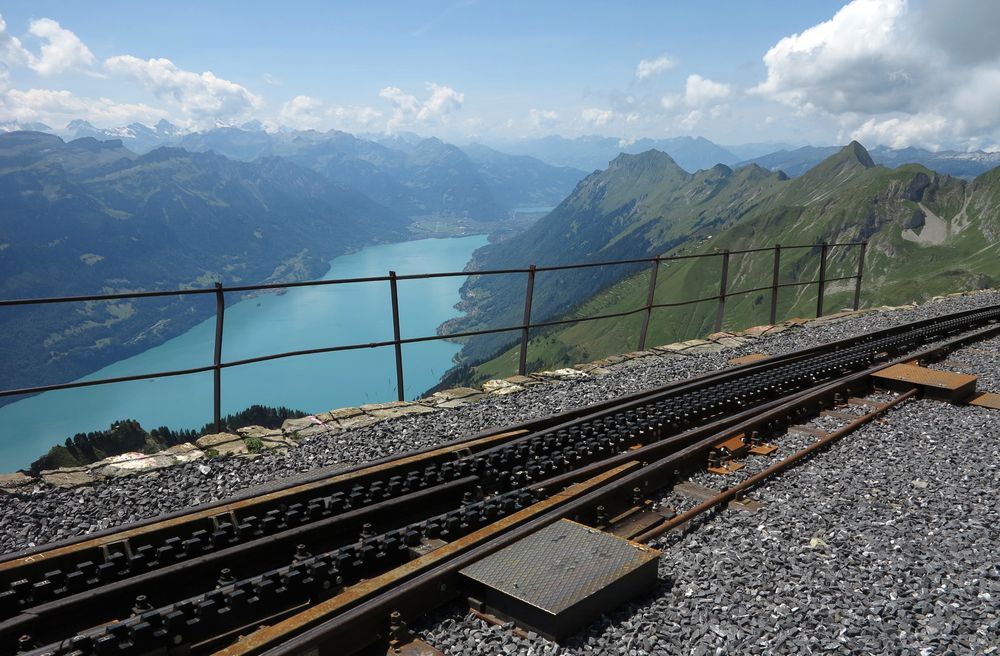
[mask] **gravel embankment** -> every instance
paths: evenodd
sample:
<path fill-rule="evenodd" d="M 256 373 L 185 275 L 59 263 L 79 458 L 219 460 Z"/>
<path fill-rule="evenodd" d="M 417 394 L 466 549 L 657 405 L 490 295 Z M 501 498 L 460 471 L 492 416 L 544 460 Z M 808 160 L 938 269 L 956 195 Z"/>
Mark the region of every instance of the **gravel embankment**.
<path fill-rule="evenodd" d="M 657 590 L 615 612 L 561 646 L 537 638 L 524 640 L 508 628 L 489 625 L 452 606 L 417 627 L 426 640 L 449 654 L 589 654 L 643 656 L 651 654 L 920 654 L 1000 654 L 1000 532 L 1000 507 L 995 500 L 1000 487 L 1000 411 L 919 399 L 905 404 L 752 492 L 750 498 L 765 504 L 756 514 L 731 509 L 702 516 L 686 534 L 672 533 L 653 542 L 662 552 Z M 981 389 L 1000 391 L 1000 338 L 956 352 L 949 360 L 965 363 L 963 370 L 980 375 Z M 724 479 L 703 472 L 692 480 L 708 486 L 732 485 L 774 460 L 749 459 L 745 470 Z M 774 457 L 783 457 L 817 439 L 800 433 L 780 437 L 781 450 Z M 695 502 L 671 493 L 658 502 L 682 511 Z"/>
<path fill-rule="evenodd" d="M 224 498 L 253 487 L 324 466 L 356 463 L 591 403 L 726 366 L 726 359 L 753 352 L 777 353 L 966 308 L 1000 302 L 999 293 L 984 293 L 931 303 L 912 310 L 872 314 L 809 329 L 792 330 L 720 353 L 670 359 L 654 358 L 627 361 L 612 368 L 611 374 L 543 385 L 507 396 L 492 396 L 470 405 L 429 414 L 402 417 L 352 431 L 311 438 L 294 450 L 266 452 L 256 459 L 220 458 L 181 465 L 150 474 L 120 478 L 69 490 L 42 485 L 14 494 L 0 494 L 0 554 L 10 552 Z"/>

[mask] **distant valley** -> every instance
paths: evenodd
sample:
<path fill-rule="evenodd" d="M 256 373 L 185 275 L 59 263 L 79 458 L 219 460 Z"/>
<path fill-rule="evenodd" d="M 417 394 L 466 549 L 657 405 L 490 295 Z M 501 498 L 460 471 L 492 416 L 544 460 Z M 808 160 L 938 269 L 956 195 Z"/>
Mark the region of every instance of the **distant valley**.
<path fill-rule="evenodd" d="M 411 134 L 357 135 L 336 131 L 266 131 L 254 123 L 187 134 L 168 122 L 103 130 L 78 120 L 66 128 L 78 138 L 69 142 L 40 130 L 0 133 L 0 192 L 7 201 L 0 211 L 0 294 L 6 298 L 208 286 L 218 280 L 226 284 L 301 280 L 321 276 L 330 258 L 368 245 L 438 235 L 491 234 L 495 243 L 475 253 L 471 269 L 616 259 L 803 240 L 872 239 L 871 298 L 888 300 L 929 293 L 936 283 L 914 290 L 892 263 L 896 253 L 906 252 L 938 262 L 947 285 L 976 286 L 992 281 L 994 225 L 988 215 L 998 154 L 828 147 L 795 148 L 779 143 L 721 146 L 699 136 L 628 142 L 612 137 L 547 138 L 460 146 Z M 212 314 L 210 302 L 168 299 L 9 310 L 0 321 L 10 338 L 3 343 L 0 376 L 6 388 L 66 381 L 165 341 Z M 534 319 L 569 316 L 597 308 L 625 308 L 642 288 L 645 272 L 637 267 L 540 275 L 535 292 Z M 443 328 L 451 331 L 518 324 L 523 307 L 523 280 L 472 277 L 464 288 L 463 315 Z M 596 353 L 631 347 L 632 319 L 607 327 L 575 326 L 538 335 L 533 350 L 538 366 L 578 361 Z M 509 335 L 465 340 L 458 368 L 448 380 L 472 380 L 499 373 Z M 657 294 L 711 287 L 717 275 L 704 267 L 670 265 Z M 662 313 L 653 328 L 656 339 L 697 334 L 708 326 L 708 312 Z M 730 322 L 759 321 L 761 298 L 731 304 Z M 788 275 L 807 275 L 812 260 L 787 257 Z M 736 263 L 735 280 L 762 275 L 755 264 Z M 783 300 L 782 312 L 801 311 L 809 301 L 793 296 Z M 958 266 L 964 256 L 977 258 L 974 274 Z M 555 208 L 537 223 L 537 208 Z"/>
<path fill-rule="evenodd" d="M 384 145 L 342 133 L 275 135 L 271 150 L 250 156 L 239 148 L 240 141 L 266 133 L 226 128 L 209 137 L 213 148 L 201 148 L 189 134 L 185 146 L 160 146 L 141 154 L 125 148 L 121 139 L 99 140 L 92 136 L 68 141 L 43 132 L 13 131 L 0 135 L 0 297 L 23 298 L 166 289 L 303 280 L 320 277 L 332 257 L 369 244 L 406 240 L 426 235 L 427 230 L 415 230 L 418 220 L 431 218 L 444 235 L 501 231 L 516 208 L 554 204 L 571 191 L 583 172 L 479 148 L 474 156 L 435 139 L 406 139 Z M 196 324 L 215 310 L 204 296 L 7 309 L 0 318 L 6 338 L 1 344 L 0 385 L 5 389 L 65 382 L 158 344 Z M 156 139 L 130 135 L 130 143 L 153 145 Z M 155 128 L 162 136 L 171 130 L 162 123 Z"/>

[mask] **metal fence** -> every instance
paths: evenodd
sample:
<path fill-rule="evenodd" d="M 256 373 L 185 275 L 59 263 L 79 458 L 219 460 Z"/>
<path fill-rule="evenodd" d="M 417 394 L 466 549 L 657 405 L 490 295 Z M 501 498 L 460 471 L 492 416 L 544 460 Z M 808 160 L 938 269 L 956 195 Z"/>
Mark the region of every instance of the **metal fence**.
<path fill-rule="evenodd" d="M 397 400 L 404 401 L 404 386 L 402 345 L 519 331 L 521 335 L 518 373 L 525 375 L 530 331 L 535 329 L 644 314 L 639 337 L 639 350 L 644 350 L 653 310 L 717 300 L 715 331 L 721 331 L 728 297 L 770 291 L 770 322 L 775 324 L 779 290 L 783 288 L 818 285 L 816 317 L 823 315 L 826 284 L 833 282 L 855 280 L 853 309 L 859 308 L 867 242 L 849 242 L 717 251 L 711 253 L 669 256 L 562 265 L 492 270 L 397 275 L 393 270 L 385 276 L 223 287 L 220 282 L 211 288 L 79 296 L 0 300 L 0 307 L 117 300 L 177 296 L 214 295 L 216 301 L 214 355 L 212 364 L 191 368 L 120 377 L 23 388 L 0 391 L 1 397 L 210 372 L 214 374 L 214 422 L 217 431 L 221 431 L 221 373 L 223 369 L 290 357 L 393 346 L 395 351 Z M 389 282 L 393 335 L 393 340 L 325 347 L 271 354 L 224 362 L 222 356 L 226 294 L 373 282 Z M 401 339 L 398 282 L 435 278 L 504 275 L 527 274 L 523 320 L 519 325 Z M 645 305 L 631 310 L 606 314 L 536 322 L 531 321 L 536 273 L 639 264 L 650 264 L 648 292 Z M 668 303 L 654 303 L 659 266 L 664 262 L 721 257 L 720 289 L 718 295 Z M 773 251 L 773 272 L 771 285 L 735 291 L 728 290 L 730 256 Z M 819 279 L 800 282 L 780 282 L 779 270 L 782 250 L 819 249 Z M 859 247 L 856 275 L 827 278 L 827 262 L 830 249 L 836 247 Z"/>

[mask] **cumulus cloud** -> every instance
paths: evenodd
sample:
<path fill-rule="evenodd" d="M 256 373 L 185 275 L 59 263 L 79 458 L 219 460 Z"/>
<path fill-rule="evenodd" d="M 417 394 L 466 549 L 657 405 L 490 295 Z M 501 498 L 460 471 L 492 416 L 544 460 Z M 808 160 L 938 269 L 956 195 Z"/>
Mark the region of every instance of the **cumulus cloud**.
<path fill-rule="evenodd" d="M 414 95 L 405 94 L 399 87 L 385 87 L 379 91 L 379 96 L 390 101 L 397 108 L 407 113 L 414 114 L 418 111 L 419 103 Z"/>
<path fill-rule="evenodd" d="M 687 79 L 685 87 L 684 102 L 691 107 L 703 107 L 717 104 L 730 96 L 732 90 L 729 85 L 712 81 L 693 73 Z"/>
<path fill-rule="evenodd" d="M 22 45 L 19 39 L 13 36 L 8 33 L 6 23 L 1 14 L 0 16 L 0 90 L 3 90 L 8 85 L 10 70 L 19 66 L 27 63 L 29 55 Z"/>
<path fill-rule="evenodd" d="M 418 120 L 426 121 L 442 117 L 461 108 L 464 101 L 464 94 L 460 93 L 449 87 L 436 84 L 432 82 L 427 85 L 431 91 L 431 95 L 423 104 L 417 114 Z"/>
<path fill-rule="evenodd" d="M 553 110 L 545 110 L 533 108 L 529 110 L 529 122 L 532 128 L 537 129 L 545 129 L 554 127 L 557 123 L 559 119 L 559 113 Z"/>
<path fill-rule="evenodd" d="M 48 18 L 41 18 L 30 22 L 29 32 L 44 42 L 38 56 L 30 55 L 29 64 L 32 69 L 42 75 L 49 76 L 75 69 L 87 69 L 95 63 L 95 57 L 88 47 L 71 31 L 64 28 L 56 21 Z"/>
<path fill-rule="evenodd" d="M 666 94 L 660 98 L 660 106 L 669 111 L 688 108 L 686 123 L 682 121 L 687 128 L 693 125 L 691 116 L 701 116 L 701 112 L 694 113 L 692 110 L 710 109 L 717 106 L 729 98 L 732 93 L 732 87 L 727 84 L 715 82 L 696 74 L 690 74 L 687 79 L 683 93 Z"/>
<path fill-rule="evenodd" d="M 676 63 L 664 55 L 654 59 L 644 59 L 640 61 L 636 68 L 635 77 L 639 80 L 644 80 L 648 78 L 661 73 L 674 67 Z"/>
<path fill-rule="evenodd" d="M 889 145 L 921 145 L 925 146 L 958 145 L 973 147 L 982 142 L 995 143 L 1000 133 L 1000 43 L 994 32 L 1000 21 L 1000 3 L 971 0 L 926 0 L 918 5 L 902 0 L 854 0 L 829 19 L 800 33 L 784 37 L 763 55 L 768 77 L 751 91 L 783 103 L 802 113 L 819 112 L 838 117 L 852 136 Z"/>
<path fill-rule="evenodd" d="M 615 117 L 615 113 L 611 110 L 596 108 L 587 108 L 581 111 L 581 119 L 586 123 L 596 127 L 602 127 L 607 125 Z"/>
<path fill-rule="evenodd" d="M 279 119 L 282 124 L 298 129 L 314 129 L 319 128 L 323 120 L 323 103 L 317 99 L 300 94 L 284 104 L 279 113 Z"/>
<path fill-rule="evenodd" d="M 380 91 L 379 96 L 389 101 L 393 107 L 393 114 L 386 125 L 386 130 L 392 132 L 415 123 L 423 124 L 446 123 L 449 115 L 461 109 L 464 102 L 464 94 L 452 88 L 429 81 L 426 86 L 430 93 L 429 97 L 423 101 L 397 87 L 385 87 Z"/>
<path fill-rule="evenodd" d="M 334 126 L 344 130 L 355 129 L 367 130 L 374 127 L 383 114 L 378 110 L 372 107 L 364 106 L 332 106 L 328 109 L 328 113 L 334 121 Z"/>
<path fill-rule="evenodd" d="M 252 112 L 263 105 L 262 99 L 241 85 L 219 77 L 209 71 L 200 74 L 180 69 L 170 59 L 160 58 L 145 60 L 129 55 L 108 58 L 104 65 L 111 73 L 137 81 L 153 92 L 157 97 L 174 101 L 185 115 L 189 116 L 194 122 L 203 125 L 212 123 L 217 120 L 226 121 L 244 120 L 250 117 Z"/>
<path fill-rule="evenodd" d="M 72 120 L 81 118 L 103 127 L 118 126 L 134 122 L 153 124 L 163 118 L 168 118 L 167 113 L 163 110 L 139 103 L 121 103 L 105 98 L 93 98 L 79 97 L 66 90 L 38 89 L 19 90 L 13 88 L 0 96 L 0 118 L 23 123 L 39 121 L 54 126 L 64 125 Z"/>
<path fill-rule="evenodd" d="M 350 131 L 368 130 L 374 128 L 382 113 L 371 107 L 362 107 L 329 105 L 315 98 L 300 95 L 285 103 L 279 111 L 279 120 L 281 124 L 298 129 L 328 129 L 332 128 Z"/>

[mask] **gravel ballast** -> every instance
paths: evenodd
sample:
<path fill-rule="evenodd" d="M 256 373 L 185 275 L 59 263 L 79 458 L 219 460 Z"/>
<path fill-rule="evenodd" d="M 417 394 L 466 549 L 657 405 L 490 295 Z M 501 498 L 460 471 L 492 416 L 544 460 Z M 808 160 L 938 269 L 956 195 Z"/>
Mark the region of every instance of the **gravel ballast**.
<path fill-rule="evenodd" d="M 421 627 L 427 640 L 450 654 L 769 654 L 773 653 L 994 654 L 1000 641 L 1000 565 L 995 557 L 1000 541 L 995 528 L 1000 521 L 995 492 L 1000 488 L 1000 433 L 995 411 L 915 400 L 890 413 L 886 422 L 867 426 L 817 457 L 771 481 L 750 496 L 765 505 L 757 514 L 728 510 L 700 521 L 687 535 L 671 534 L 652 543 L 662 550 L 659 589 L 613 614 L 560 647 L 540 639 L 530 641 L 474 618 L 448 617 Z"/>
<path fill-rule="evenodd" d="M 491 627 L 446 610 L 420 628 L 432 643 L 450 653 L 598 653 L 615 654 L 680 653 L 816 653 L 824 651 L 867 653 L 991 653 L 1000 639 L 997 601 L 1000 597 L 1000 571 L 994 561 L 1000 539 L 994 527 L 1000 524 L 995 498 L 1000 485 L 996 411 L 919 401 L 908 404 L 776 480 L 752 495 L 766 506 L 756 514 L 725 511 L 682 538 L 670 536 L 662 542 L 661 585 L 654 594 L 619 611 L 563 646 L 518 638 L 509 628 Z M 875 313 L 764 337 L 720 353 L 629 360 L 611 368 L 609 374 L 546 384 L 505 396 L 489 396 L 468 406 L 393 419 L 363 428 L 305 440 L 298 448 L 266 452 L 255 458 L 216 458 L 72 489 L 40 485 L 0 497 L 0 552 L 6 553 L 217 500 L 272 481 L 325 466 L 353 464 L 600 401 L 726 366 L 727 359 L 755 352 L 775 354 L 967 308 L 1000 303 L 1000 294 L 994 292 L 949 298 L 910 309 Z M 981 388 L 1000 392 L 1000 339 L 951 355 L 981 377 Z M 810 441 L 802 436 L 782 446 L 789 451 Z"/>

